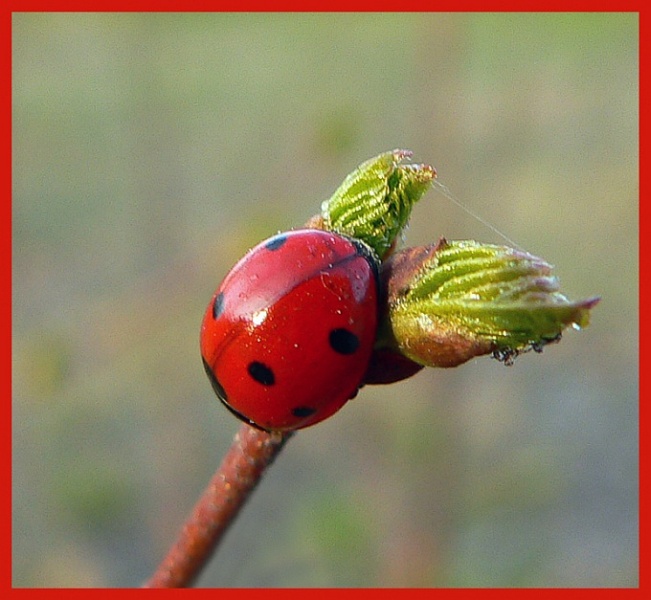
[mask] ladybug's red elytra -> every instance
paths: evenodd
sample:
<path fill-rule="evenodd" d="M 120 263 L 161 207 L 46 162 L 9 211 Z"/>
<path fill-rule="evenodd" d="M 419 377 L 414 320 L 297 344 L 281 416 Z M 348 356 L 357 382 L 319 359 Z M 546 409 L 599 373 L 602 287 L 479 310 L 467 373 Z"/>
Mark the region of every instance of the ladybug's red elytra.
<path fill-rule="evenodd" d="M 278 234 L 256 245 L 232 268 L 216 291 L 206 310 L 201 329 L 200 345 L 204 366 L 217 395 L 228 409 L 247 423 L 268 431 L 287 431 L 313 425 L 332 415 L 357 393 L 368 367 L 375 339 L 378 317 L 378 260 L 373 251 L 361 241 L 338 234 L 315 229 L 301 229 Z"/>

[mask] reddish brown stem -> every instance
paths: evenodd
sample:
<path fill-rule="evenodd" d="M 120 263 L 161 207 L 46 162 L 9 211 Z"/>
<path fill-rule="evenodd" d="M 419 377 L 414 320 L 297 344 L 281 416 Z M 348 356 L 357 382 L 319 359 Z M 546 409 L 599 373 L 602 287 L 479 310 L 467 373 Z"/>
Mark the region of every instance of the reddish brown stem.
<path fill-rule="evenodd" d="M 173 588 L 190 586 L 210 558 L 228 527 L 233 521 L 260 480 L 264 472 L 293 433 L 268 433 L 243 424 L 235 436 L 232 444 L 223 461 L 185 523 L 176 541 L 153 575 L 143 586 L 150 588 Z"/>

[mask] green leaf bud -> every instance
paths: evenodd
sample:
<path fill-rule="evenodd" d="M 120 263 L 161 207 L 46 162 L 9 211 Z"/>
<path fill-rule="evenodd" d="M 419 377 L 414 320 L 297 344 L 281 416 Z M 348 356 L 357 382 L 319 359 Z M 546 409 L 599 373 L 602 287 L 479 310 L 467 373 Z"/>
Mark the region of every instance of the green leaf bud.
<path fill-rule="evenodd" d="M 397 237 L 408 222 L 413 206 L 427 190 L 437 174 L 432 166 L 422 165 L 402 164 L 403 160 L 410 157 L 412 153 L 406 150 L 393 150 L 379 155 L 363 163 L 347 177 L 331 198 L 323 202 L 321 209 L 324 229 L 348 235 L 362 240 L 374 250 L 381 259 L 388 255 Z"/>
<path fill-rule="evenodd" d="M 572 302 L 560 293 L 558 279 L 551 274 L 552 268 L 547 262 L 521 250 L 471 241 L 448 241 L 441 239 L 437 244 L 402 250 L 394 255 L 382 267 L 382 278 L 387 299 L 386 310 L 376 346 L 398 351 L 416 363 L 427 366 L 449 367 L 456 366 L 476 356 L 490 354 L 510 365 L 517 354 L 533 349 L 539 352 L 544 345 L 559 340 L 563 330 L 569 326 L 579 329 L 588 325 L 590 311 L 600 298 Z"/>

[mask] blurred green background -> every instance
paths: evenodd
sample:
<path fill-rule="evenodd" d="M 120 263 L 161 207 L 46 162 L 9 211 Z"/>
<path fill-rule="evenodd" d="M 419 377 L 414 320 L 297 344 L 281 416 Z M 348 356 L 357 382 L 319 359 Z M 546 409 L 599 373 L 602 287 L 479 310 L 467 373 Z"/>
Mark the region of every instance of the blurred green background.
<path fill-rule="evenodd" d="M 200 320 L 216 285 L 245 250 L 268 235 L 303 223 L 361 161 L 395 147 L 413 149 L 415 161 L 431 163 L 453 194 L 523 247 L 554 264 L 564 292 L 574 299 L 602 295 L 588 330 L 567 332 L 561 344 L 519 358 L 510 369 L 485 356 L 453 370 L 427 370 L 398 385 L 366 388 L 332 419 L 297 434 L 273 466 L 196 585 L 203 586 L 634 586 L 638 585 L 638 21 L 636 14 L 59 14 L 13 14 L 13 586 L 138 586 L 151 574 L 228 447 L 239 423 L 216 402 L 197 351 Z M 432 189 L 416 207 L 405 242 L 413 246 L 445 237 L 502 243 L 496 234 Z"/>

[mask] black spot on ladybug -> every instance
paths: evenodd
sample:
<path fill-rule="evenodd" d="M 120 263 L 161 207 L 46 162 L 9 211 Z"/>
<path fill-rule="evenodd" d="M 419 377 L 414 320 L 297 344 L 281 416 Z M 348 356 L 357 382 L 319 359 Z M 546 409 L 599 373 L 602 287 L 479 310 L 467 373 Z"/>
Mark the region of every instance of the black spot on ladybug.
<path fill-rule="evenodd" d="M 275 382 L 275 377 L 273 371 L 266 365 L 257 361 L 253 361 L 248 365 L 247 370 L 250 376 L 259 383 L 266 386 L 272 386 Z"/>
<path fill-rule="evenodd" d="M 340 354 L 347 355 L 354 354 L 359 347 L 360 343 L 359 339 L 355 334 L 348 330 L 343 328 L 339 328 L 331 331 L 329 335 L 329 344 L 334 351 Z"/>
<path fill-rule="evenodd" d="M 273 237 L 265 244 L 265 248 L 271 251 L 275 251 L 282 247 L 285 243 L 288 237 L 284 234 L 280 234 Z"/>
<path fill-rule="evenodd" d="M 299 418 L 305 418 L 310 416 L 316 413 L 316 409 L 310 407 L 304 406 L 300 406 L 292 409 L 292 415 Z"/>
<path fill-rule="evenodd" d="M 227 402 L 227 396 L 223 387 L 218 380 L 213 371 L 202 356 L 203 365 L 207 375 L 216 394 L 223 402 Z"/>
<path fill-rule="evenodd" d="M 222 314 L 224 306 L 224 295 L 221 291 L 215 298 L 213 305 L 212 312 L 213 318 L 216 319 Z"/>

